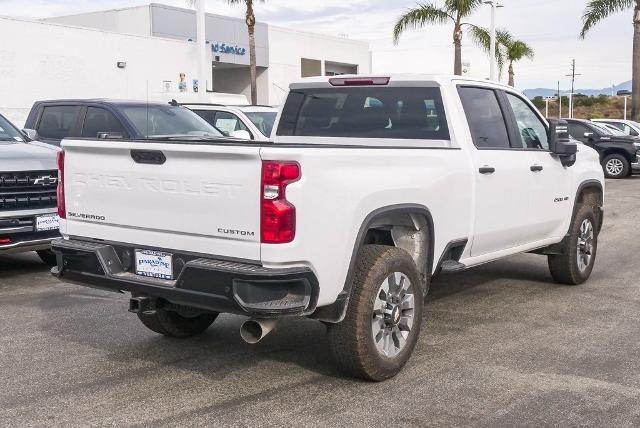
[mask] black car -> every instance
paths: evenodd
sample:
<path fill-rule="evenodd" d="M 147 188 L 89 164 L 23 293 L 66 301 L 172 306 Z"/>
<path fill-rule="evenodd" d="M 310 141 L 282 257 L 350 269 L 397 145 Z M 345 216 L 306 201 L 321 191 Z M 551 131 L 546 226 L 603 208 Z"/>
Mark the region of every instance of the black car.
<path fill-rule="evenodd" d="M 221 132 L 187 108 L 171 103 L 99 99 L 72 99 L 62 100 L 39 101 L 34 104 L 25 123 L 25 130 L 40 141 L 55 145 L 60 145 L 61 140 L 65 138 L 133 139 L 164 138 L 216 138 L 224 136 Z"/>
<path fill-rule="evenodd" d="M 568 122 L 570 135 L 575 139 L 588 146 L 593 148 L 598 151 L 606 178 L 623 178 L 631 175 L 633 171 L 640 170 L 640 166 L 637 156 L 640 149 L 640 141 L 637 137 L 617 135 L 605 126 L 596 122 L 578 119 L 564 119 Z"/>

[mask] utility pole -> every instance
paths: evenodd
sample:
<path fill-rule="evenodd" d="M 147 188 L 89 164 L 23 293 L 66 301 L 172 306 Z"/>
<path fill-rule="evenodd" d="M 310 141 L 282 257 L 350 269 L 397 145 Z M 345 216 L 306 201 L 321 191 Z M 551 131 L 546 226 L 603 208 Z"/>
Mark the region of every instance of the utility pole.
<path fill-rule="evenodd" d="M 194 0 L 196 11 L 196 19 L 197 31 L 196 40 L 198 64 L 198 98 L 204 101 L 207 97 L 207 82 L 211 77 L 211 63 L 207 64 L 207 50 L 205 26 L 206 8 L 206 0 Z"/>
<path fill-rule="evenodd" d="M 576 62 L 574 58 L 572 61 L 572 73 L 565 76 L 573 78 L 572 79 L 572 83 L 570 96 L 569 101 L 569 118 L 573 118 L 573 99 L 575 88 L 575 80 L 576 76 L 581 76 L 581 74 L 577 74 L 576 71 Z"/>
<path fill-rule="evenodd" d="M 495 16 L 496 8 L 500 8 L 505 7 L 497 1 L 499 0 L 488 0 L 483 3 L 491 5 L 491 17 L 490 40 L 490 80 L 493 81 L 497 80 L 496 61 L 496 23 Z"/>
<path fill-rule="evenodd" d="M 562 119 L 562 97 L 560 91 L 560 81 L 558 81 L 558 90 L 557 94 L 558 96 L 559 110 L 558 115 L 558 119 Z"/>

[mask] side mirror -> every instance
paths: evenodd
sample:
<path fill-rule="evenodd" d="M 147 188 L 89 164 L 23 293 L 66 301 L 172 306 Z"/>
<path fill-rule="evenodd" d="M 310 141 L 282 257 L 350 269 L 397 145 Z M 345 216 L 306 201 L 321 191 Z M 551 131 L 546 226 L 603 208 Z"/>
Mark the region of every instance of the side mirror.
<path fill-rule="evenodd" d="M 549 121 L 549 133 L 548 138 L 550 151 L 559 157 L 563 166 L 571 166 L 575 163 L 577 150 L 577 144 L 571 140 L 568 131 L 568 124 L 565 120 L 551 119 Z"/>
<path fill-rule="evenodd" d="M 591 139 L 593 138 L 595 134 L 592 132 L 585 132 L 584 134 L 584 138 Z"/>
<path fill-rule="evenodd" d="M 237 131 L 233 131 L 230 133 L 230 137 L 246 140 L 252 140 L 251 135 L 248 131 L 244 130 L 235 130 Z"/>
<path fill-rule="evenodd" d="M 31 140 L 38 140 L 39 138 L 38 134 L 36 130 L 26 128 L 22 130 L 24 134 L 25 135 Z"/>

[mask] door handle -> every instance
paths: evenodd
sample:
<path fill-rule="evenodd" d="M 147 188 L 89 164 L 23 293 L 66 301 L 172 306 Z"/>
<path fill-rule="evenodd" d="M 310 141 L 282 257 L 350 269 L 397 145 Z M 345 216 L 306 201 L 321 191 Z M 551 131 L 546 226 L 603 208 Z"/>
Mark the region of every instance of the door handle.
<path fill-rule="evenodd" d="M 531 171 L 534 172 L 538 172 L 543 170 L 543 166 L 539 165 L 532 165 L 530 168 Z"/>
<path fill-rule="evenodd" d="M 136 163 L 145 164 L 154 164 L 161 165 L 166 162 L 166 157 L 162 151 L 152 150 L 137 150 L 133 149 L 130 153 L 132 158 Z"/>
<path fill-rule="evenodd" d="M 494 167 L 484 166 L 479 168 L 479 173 L 484 174 L 492 174 L 495 172 L 495 168 Z"/>

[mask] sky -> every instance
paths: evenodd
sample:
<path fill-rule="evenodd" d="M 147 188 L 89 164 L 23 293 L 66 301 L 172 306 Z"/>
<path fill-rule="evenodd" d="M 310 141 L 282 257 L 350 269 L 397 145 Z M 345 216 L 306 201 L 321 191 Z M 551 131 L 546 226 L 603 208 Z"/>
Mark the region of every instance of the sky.
<path fill-rule="evenodd" d="M 576 87 L 598 89 L 631 80 L 632 41 L 633 37 L 632 9 L 614 15 L 599 23 L 582 41 L 578 36 L 586 0 L 501 0 L 505 7 L 497 10 L 497 26 L 506 29 L 516 37 L 531 45 L 536 54 L 534 60 L 523 60 L 515 65 L 516 85 L 519 89 L 529 89 L 541 87 L 556 88 L 559 80 L 563 89 L 570 87 L 571 60 L 575 58 L 577 74 Z M 269 0 L 256 5 L 256 20 L 275 25 L 350 38 L 369 42 L 372 52 L 373 72 L 377 74 L 396 73 L 453 73 L 452 25 L 430 26 L 423 29 L 407 31 L 395 47 L 392 42 L 392 29 L 396 20 L 404 11 L 416 5 L 416 0 Z M 147 4 L 150 0 L 23 0 L 19 1 L 0 0 L 0 15 L 39 18 Z M 472 76 L 483 78 L 489 75 L 489 62 L 486 54 L 473 45 L 469 37 L 463 39 L 463 61 L 470 63 Z M 207 12 L 240 17 L 244 16 L 244 6 L 229 6 L 225 0 L 207 0 Z M 467 20 L 473 24 L 486 27 L 490 26 L 490 7 L 484 6 Z M 156 0 L 156 2 L 187 8 L 187 0 Z M 432 0 L 441 6 L 445 0 Z M 507 78 L 505 69 L 503 80 Z"/>

